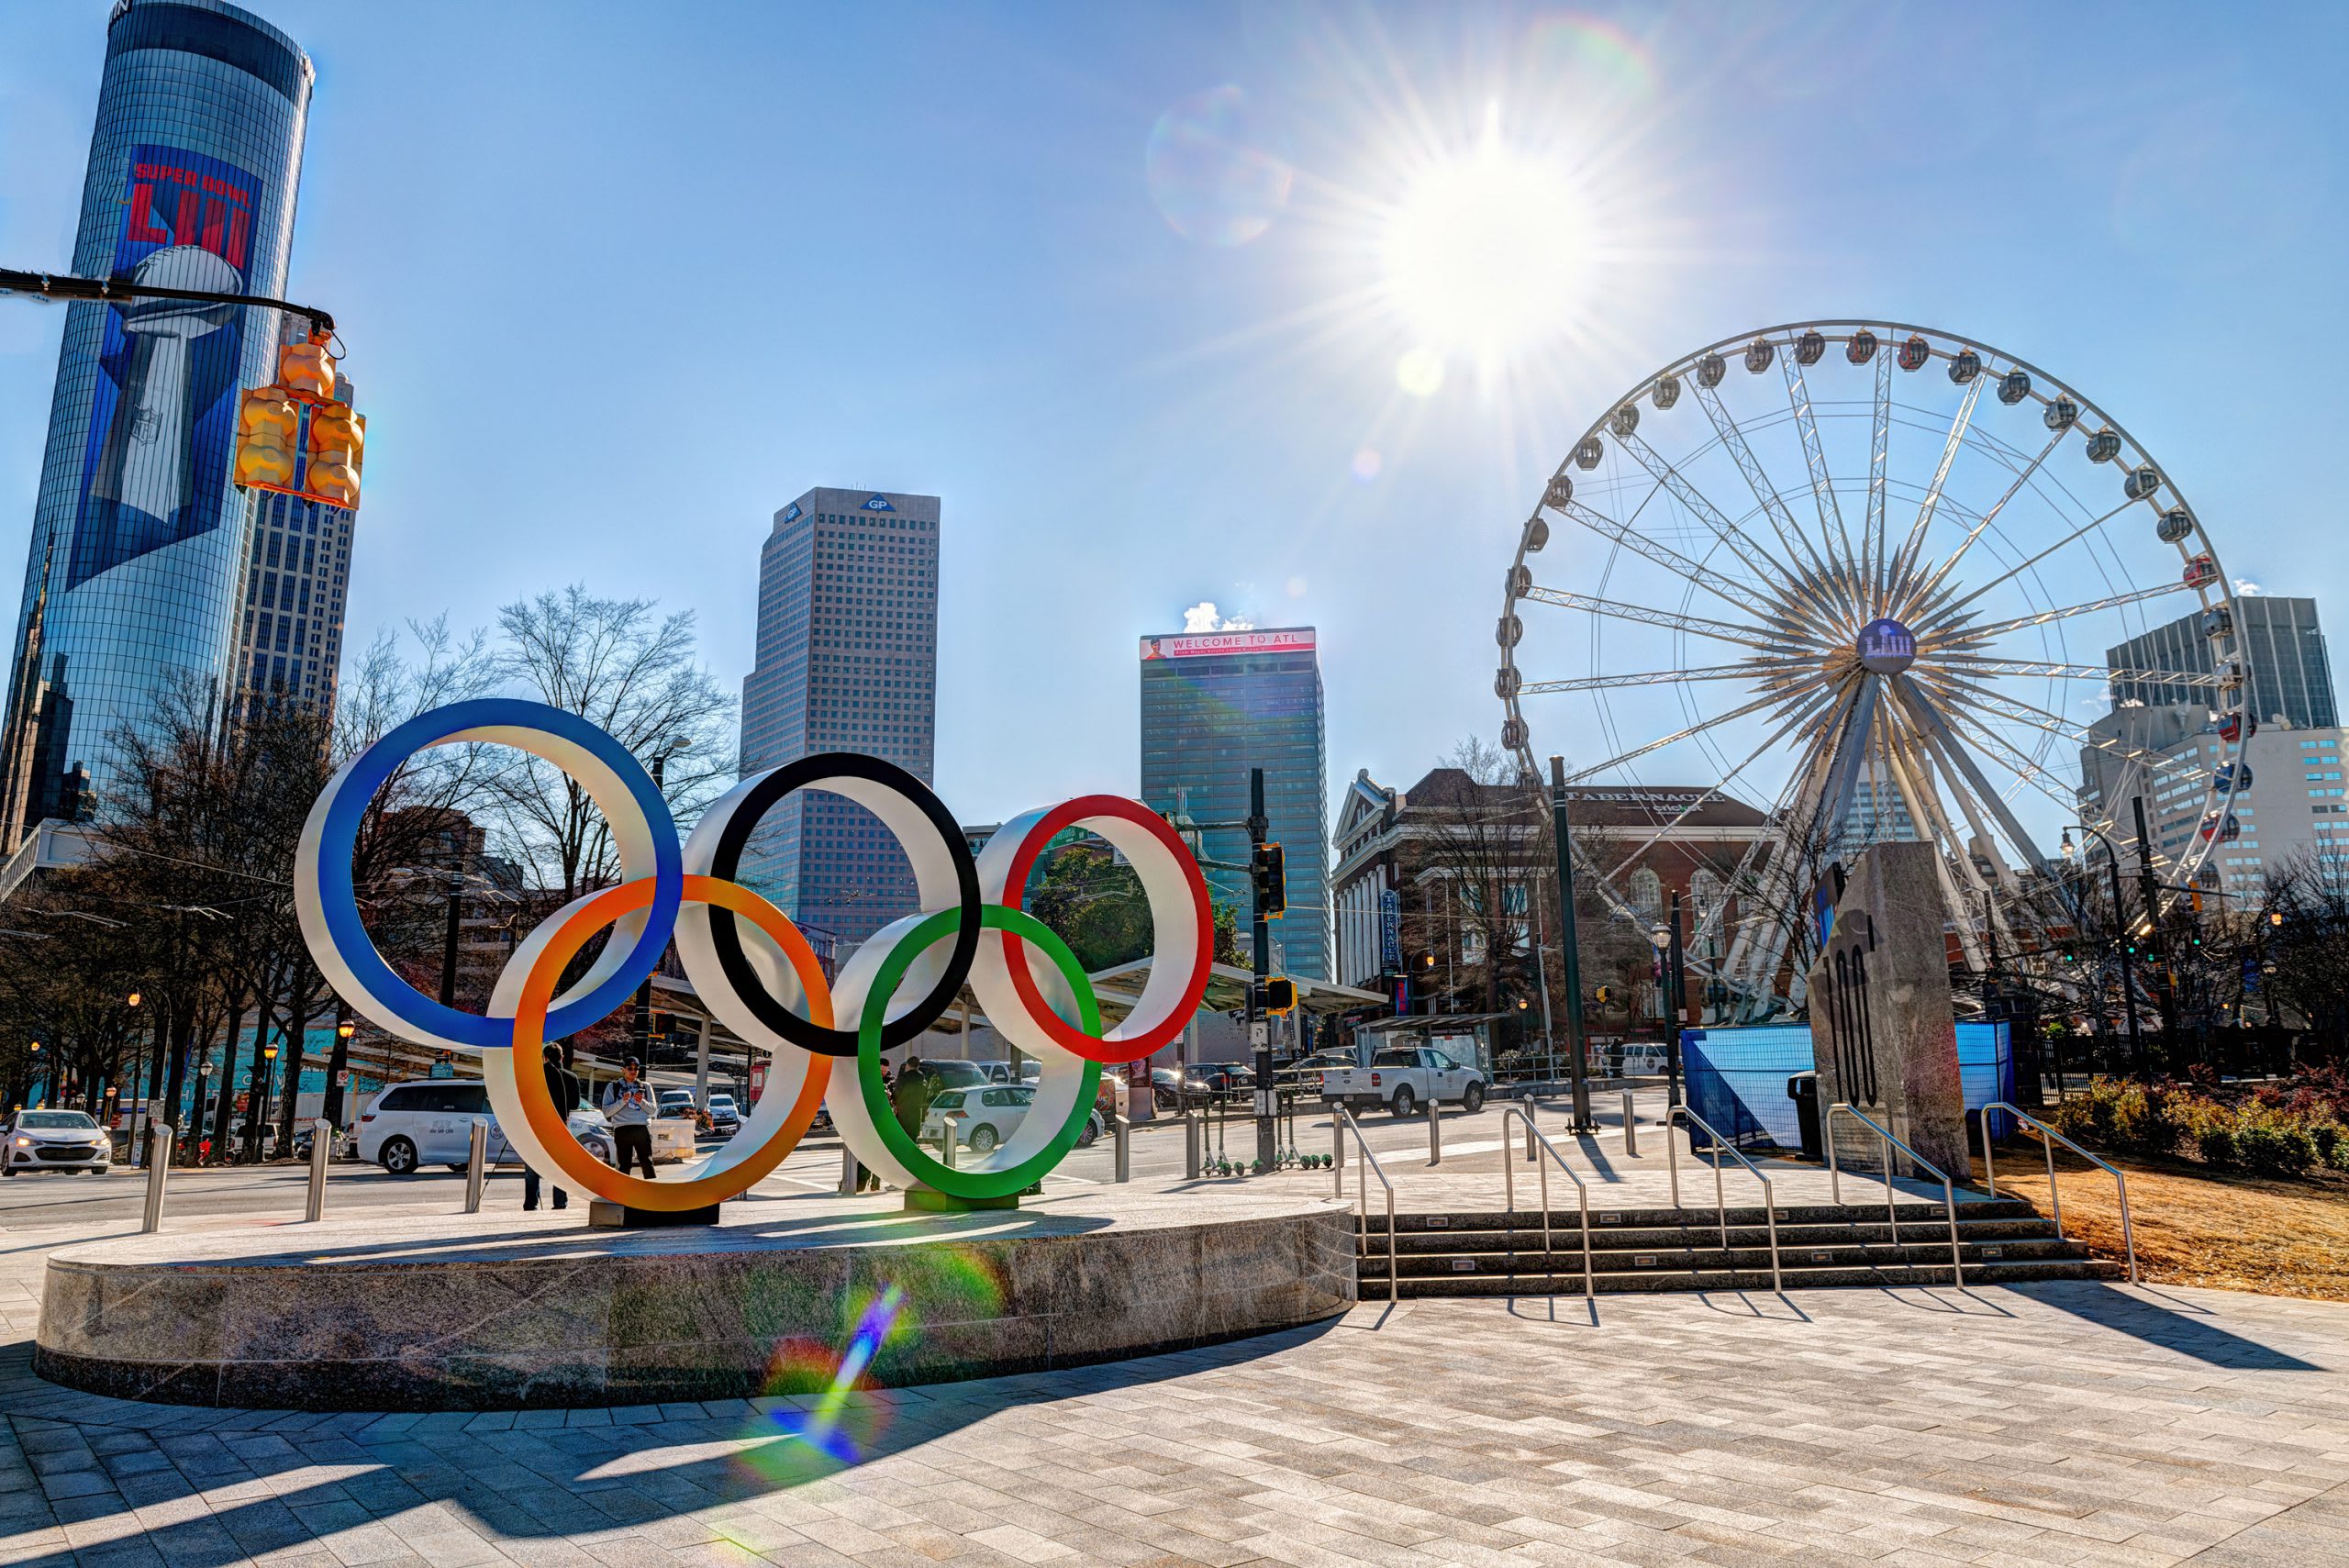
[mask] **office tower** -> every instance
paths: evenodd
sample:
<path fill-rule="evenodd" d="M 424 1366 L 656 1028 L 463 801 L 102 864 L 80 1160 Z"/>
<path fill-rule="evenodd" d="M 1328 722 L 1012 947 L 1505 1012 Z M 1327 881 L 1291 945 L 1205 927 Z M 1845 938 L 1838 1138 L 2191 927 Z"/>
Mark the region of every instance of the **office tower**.
<path fill-rule="evenodd" d="M 43 817 L 84 818 L 102 807 L 113 781 L 115 732 L 147 724 L 176 684 L 230 689 L 251 504 L 230 482 L 231 450 L 240 391 L 270 381 L 280 333 L 275 313 L 244 307 L 155 300 L 122 305 L 75 303 L 69 309 L 34 516 L 0 758 L 0 831 L 12 848 Z M 283 297 L 313 67 L 284 33 L 221 0 L 124 0 L 112 13 L 72 269 L 80 276 L 128 276 L 151 284 Z"/>
<path fill-rule="evenodd" d="M 935 496 L 817 487 L 777 512 L 761 554 L 755 666 L 743 684 L 740 766 L 747 776 L 818 751 L 856 751 L 894 762 L 929 784 L 933 778 L 940 500 Z M 918 906 L 910 868 L 894 839 L 869 813 L 834 795 L 801 791 L 770 812 L 742 866 L 742 877 L 799 920 L 852 945 Z"/>
<path fill-rule="evenodd" d="M 1141 643 L 1141 788 L 1144 802 L 1160 812 L 1182 811 L 1197 822 L 1241 823 L 1248 815 L 1250 769 L 1264 769 L 1269 837 L 1285 848 L 1288 913 L 1272 930 L 1285 951 L 1286 973 L 1305 978 L 1330 979 L 1327 871 L 1326 772 L 1322 692 L 1313 628 L 1304 628 L 1145 637 Z M 1215 902 L 1236 907 L 1244 925 L 1251 903 L 1248 836 L 1241 828 L 1217 828 L 1203 833 L 1203 856 L 1239 869 L 1205 868 Z"/>
<path fill-rule="evenodd" d="M 247 560 L 238 648 L 231 669 L 235 684 L 250 695 L 280 694 L 332 711 L 336 693 L 355 513 L 346 508 L 278 492 L 254 492 L 251 541 Z M 307 341 L 308 323 L 287 320 L 283 338 L 287 344 Z M 353 388 L 338 373 L 334 396 L 346 404 L 352 401 Z"/>
<path fill-rule="evenodd" d="M 2244 706 L 2264 725 L 2288 724 L 2299 728 L 2332 727 L 2339 722 L 2326 647 L 2313 599 L 2247 595 L 2235 600 L 2233 639 L 2199 610 L 2108 650 L 2108 668 L 2212 673 L 2215 648 L 2221 646 L 2247 665 L 2248 689 Z M 2132 705 L 2154 706 L 2210 702 L 2207 688 L 2138 681 L 2113 683 L 2110 695 L 2116 708 Z"/>

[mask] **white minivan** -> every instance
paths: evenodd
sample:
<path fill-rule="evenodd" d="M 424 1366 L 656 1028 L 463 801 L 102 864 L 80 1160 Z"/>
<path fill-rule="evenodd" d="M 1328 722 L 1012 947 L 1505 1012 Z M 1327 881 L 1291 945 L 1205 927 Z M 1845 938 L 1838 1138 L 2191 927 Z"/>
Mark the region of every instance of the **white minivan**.
<path fill-rule="evenodd" d="M 357 1149 L 361 1161 L 380 1163 L 389 1173 L 406 1176 L 425 1163 L 443 1163 L 455 1172 L 464 1170 L 470 1159 L 471 1129 L 477 1120 L 490 1127 L 487 1158 L 494 1164 L 517 1159 L 497 1127 L 483 1081 L 445 1079 L 396 1084 L 382 1091 L 359 1120 Z M 614 1158 L 610 1129 L 601 1112 L 584 1106 L 568 1119 L 572 1132 L 590 1153 L 608 1164 Z"/>

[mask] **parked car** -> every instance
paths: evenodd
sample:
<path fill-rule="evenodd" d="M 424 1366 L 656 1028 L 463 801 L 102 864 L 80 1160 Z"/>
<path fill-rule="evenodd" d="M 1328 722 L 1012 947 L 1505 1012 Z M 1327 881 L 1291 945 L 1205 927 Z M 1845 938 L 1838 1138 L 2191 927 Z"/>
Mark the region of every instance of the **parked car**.
<path fill-rule="evenodd" d="M 59 1108 L 32 1108 L 18 1111 L 0 1125 L 0 1173 L 13 1177 L 24 1170 L 72 1171 L 103 1174 L 109 1166 L 109 1140 L 96 1120 L 83 1111 Z"/>
<path fill-rule="evenodd" d="M 926 1140 L 940 1140 L 947 1135 L 950 1114 L 961 1118 L 954 1129 L 957 1141 L 975 1154 L 986 1154 L 1014 1135 L 1032 1104 L 1035 1090 L 1025 1085 L 986 1084 L 972 1087 L 944 1089 L 934 1096 L 924 1118 L 920 1136 Z"/>
<path fill-rule="evenodd" d="M 1355 1059 L 1352 1052 L 1339 1050 L 1328 1050 L 1311 1054 L 1277 1069 L 1275 1075 L 1281 1086 L 1307 1094 L 1320 1094 L 1324 1076 L 1329 1071 L 1353 1067 Z"/>
<path fill-rule="evenodd" d="M 518 1159 L 498 1128 L 489 1106 L 485 1084 L 478 1080 L 439 1079 L 397 1084 L 383 1090 L 360 1118 L 357 1149 L 360 1160 L 379 1164 L 395 1176 L 411 1174 L 425 1162 L 443 1163 L 455 1172 L 465 1170 L 470 1159 L 471 1129 L 476 1121 L 486 1122 L 490 1129 L 487 1158 L 494 1164 Z M 609 1127 L 601 1111 L 584 1106 L 568 1119 L 572 1133 L 591 1154 L 607 1163 L 614 1162 L 614 1144 Z"/>
<path fill-rule="evenodd" d="M 1255 1075 L 1252 1066 L 1242 1062 L 1219 1062 L 1195 1064 L 1189 1069 L 1186 1088 L 1204 1098 L 1251 1092 L 1255 1086 Z"/>
<path fill-rule="evenodd" d="M 1155 1108 L 1161 1111 L 1179 1111 L 1191 1103 L 1192 1096 L 1186 1093 L 1186 1082 L 1181 1071 L 1171 1068 L 1157 1068 L 1151 1072 L 1152 1098 Z"/>
<path fill-rule="evenodd" d="M 985 1064 L 964 1061 L 946 1059 L 924 1059 L 924 1065 L 943 1089 L 966 1089 L 983 1086 L 995 1081 L 985 1070 Z"/>
<path fill-rule="evenodd" d="M 1369 1067 L 1331 1068 L 1323 1072 L 1321 1093 L 1325 1102 L 1358 1110 L 1383 1106 L 1397 1117 L 1407 1117 L 1425 1104 L 1457 1102 L 1469 1114 L 1482 1108 L 1488 1086 L 1481 1070 L 1462 1065 L 1439 1050 L 1415 1046 L 1381 1048 Z"/>
<path fill-rule="evenodd" d="M 707 1114 L 711 1130 L 716 1136 L 731 1139 L 740 1129 L 740 1116 L 730 1093 L 714 1092 L 708 1097 Z"/>

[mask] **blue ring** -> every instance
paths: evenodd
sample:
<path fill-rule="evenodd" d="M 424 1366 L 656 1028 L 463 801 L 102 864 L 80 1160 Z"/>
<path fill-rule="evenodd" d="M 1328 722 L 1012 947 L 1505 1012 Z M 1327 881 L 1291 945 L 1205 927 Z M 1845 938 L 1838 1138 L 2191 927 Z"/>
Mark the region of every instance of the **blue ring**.
<path fill-rule="evenodd" d="M 404 722 L 360 754 L 345 775 L 321 827 L 317 869 L 320 911 L 337 952 L 365 990 L 424 1032 L 481 1050 L 511 1049 L 512 1020 L 461 1012 L 418 992 L 383 962 L 357 913 L 351 867 L 359 822 L 376 792 L 413 754 L 462 731 L 495 727 L 532 729 L 577 744 L 605 763 L 625 784 L 651 829 L 655 856 L 655 895 L 645 925 L 619 969 L 585 995 L 551 1011 L 545 1029 L 549 1040 L 561 1038 L 597 1022 L 617 1008 L 651 973 L 674 930 L 683 895 L 682 846 L 665 801 L 631 753 L 606 731 L 576 716 L 542 704 L 517 699 L 484 697 L 449 705 Z M 394 1001 L 404 991 L 411 1003 L 402 1009 Z"/>

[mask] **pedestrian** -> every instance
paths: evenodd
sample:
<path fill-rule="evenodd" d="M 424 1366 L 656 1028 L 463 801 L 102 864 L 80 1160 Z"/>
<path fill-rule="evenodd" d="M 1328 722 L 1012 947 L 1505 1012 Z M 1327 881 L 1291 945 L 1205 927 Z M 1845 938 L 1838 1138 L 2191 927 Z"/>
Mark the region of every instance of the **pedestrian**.
<path fill-rule="evenodd" d="M 618 1166 L 622 1174 L 629 1173 L 631 1155 L 640 1162 L 647 1179 L 655 1178 L 650 1129 L 652 1101 L 649 1087 L 641 1079 L 641 1063 L 631 1056 L 624 1063 L 623 1077 L 607 1087 L 602 1106 L 612 1128 Z"/>
<path fill-rule="evenodd" d="M 578 1079 L 563 1066 L 560 1049 L 551 1042 L 542 1046 L 544 1074 L 550 1098 L 566 1124 L 581 1104 L 582 1093 Z M 540 1178 L 538 1171 L 525 1163 L 523 1208 L 526 1212 L 538 1209 L 540 1195 Z M 553 1188 L 551 1208 L 559 1211 L 567 1208 L 567 1192 L 560 1187 Z"/>
<path fill-rule="evenodd" d="M 883 1184 L 878 1174 L 851 1155 L 853 1165 L 853 1190 L 861 1194 L 867 1191 L 877 1192 L 883 1190 Z M 885 1098 L 889 1098 L 894 1106 L 894 1088 L 890 1068 L 885 1061 L 880 1069 Z"/>
<path fill-rule="evenodd" d="M 927 1069 L 918 1056 L 908 1056 L 897 1074 L 891 1097 L 894 1114 L 901 1128 L 918 1140 L 929 1108 L 938 1091 L 939 1082 Z"/>

